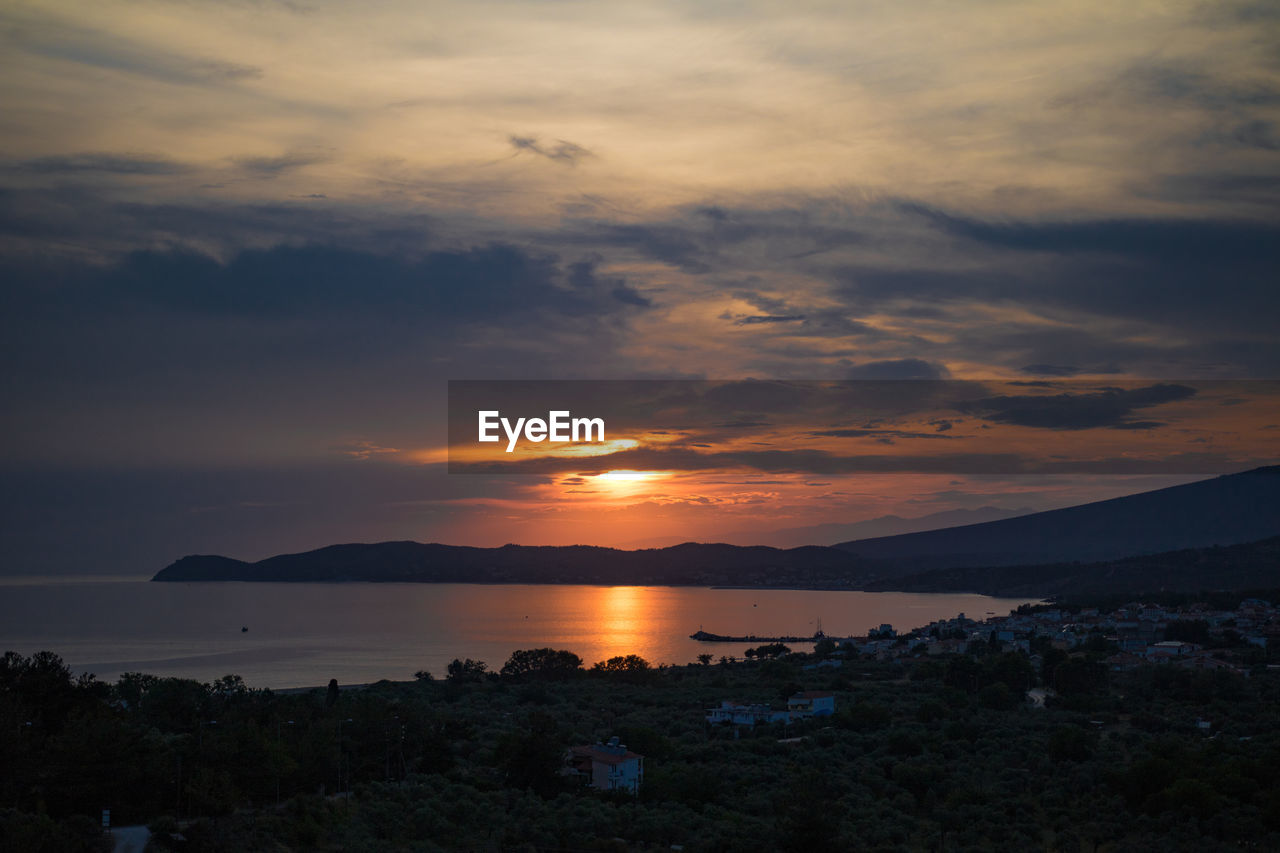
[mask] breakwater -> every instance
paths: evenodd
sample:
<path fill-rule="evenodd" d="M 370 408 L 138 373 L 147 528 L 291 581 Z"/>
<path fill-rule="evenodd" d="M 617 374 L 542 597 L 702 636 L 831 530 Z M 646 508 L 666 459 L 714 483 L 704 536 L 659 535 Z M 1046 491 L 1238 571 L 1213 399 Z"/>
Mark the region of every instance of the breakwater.
<path fill-rule="evenodd" d="M 792 636 L 783 636 L 779 637 L 748 635 L 740 636 L 720 635 L 700 630 L 688 636 L 694 640 L 706 642 L 719 642 L 792 643 L 816 643 L 827 637 L 824 633 L 818 632 L 811 636 L 804 637 Z"/>

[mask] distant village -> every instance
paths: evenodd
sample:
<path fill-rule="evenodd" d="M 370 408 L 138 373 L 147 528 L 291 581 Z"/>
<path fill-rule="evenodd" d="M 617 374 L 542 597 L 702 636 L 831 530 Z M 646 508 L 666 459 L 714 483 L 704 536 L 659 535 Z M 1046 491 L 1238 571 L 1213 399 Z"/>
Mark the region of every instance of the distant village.
<path fill-rule="evenodd" d="M 1148 663 L 1209 670 L 1228 670 L 1248 677 L 1250 669 L 1240 653 L 1280 641 L 1280 608 L 1267 601 L 1249 597 L 1232 610 L 1213 609 L 1203 603 L 1176 608 L 1132 602 L 1107 613 L 1096 607 L 1075 611 L 1049 606 L 1028 606 L 1007 615 L 974 620 L 961 613 L 952 619 L 940 620 L 901 635 L 889 624 L 882 624 L 864 637 L 839 640 L 819 634 L 811 638 L 732 638 L 736 640 L 772 640 L 771 644 L 747 650 L 746 657 L 770 657 L 790 651 L 780 642 L 817 641 L 821 659 L 804 667 L 808 670 L 841 667 L 849 655 L 869 656 L 881 661 L 925 655 L 967 654 L 979 643 L 982 648 L 1024 652 L 1034 660 L 1045 646 L 1069 652 L 1098 638 L 1115 651 L 1104 659 L 1113 671 L 1125 671 Z M 707 723 L 750 727 L 769 724 L 788 724 L 835 713 L 835 694 L 828 692 L 802 692 L 790 697 L 785 710 L 764 702 L 726 701 L 704 713 Z M 1027 700 L 1042 707 L 1045 689 L 1028 690 Z M 731 639 L 699 631 L 693 638 L 720 641 Z"/>
<path fill-rule="evenodd" d="M 1132 602 L 1106 613 L 1095 607 L 1075 611 L 1049 606 L 1025 607 L 1004 616 L 989 616 L 979 622 L 963 614 L 899 635 L 891 625 L 882 625 L 863 638 L 836 641 L 839 652 L 852 651 L 884 660 L 926 652 L 930 655 L 965 653 L 973 642 L 984 642 L 1007 651 L 1020 650 L 1032 656 L 1034 639 L 1045 638 L 1052 648 L 1070 651 L 1094 638 L 1100 638 L 1117 649 L 1105 660 L 1113 671 L 1123 671 L 1144 664 L 1165 664 L 1198 669 L 1226 669 L 1248 676 L 1250 668 L 1240 661 L 1240 652 L 1252 648 L 1266 649 L 1270 643 L 1280 642 L 1280 608 L 1270 602 L 1249 597 L 1232 610 L 1214 609 L 1203 603 L 1174 608 Z M 834 656 L 814 666 L 840 666 L 841 660 Z"/>

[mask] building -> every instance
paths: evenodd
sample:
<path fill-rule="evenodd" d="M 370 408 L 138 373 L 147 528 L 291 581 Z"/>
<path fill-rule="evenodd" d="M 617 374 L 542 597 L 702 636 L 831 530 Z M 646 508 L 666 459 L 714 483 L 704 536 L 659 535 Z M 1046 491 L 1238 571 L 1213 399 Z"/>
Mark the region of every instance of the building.
<path fill-rule="evenodd" d="M 1149 660 L 1161 660 L 1188 655 L 1195 651 L 1198 647 L 1191 643 L 1170 640 L 1155 643 L 1147 647 L 1146 656 Z"/>
<path fill-rule="evenodd" d="M 643 780 L 643 756 L 628 750 L 615 736 L 606 743 L 571 747 L 569 757 L 570 773 L 582 777 L 588 786 L 605 791 L 624 790 L 636 795 Z"/>
<path fill-rule="evenodd" d="M 777 722 L 787 723 L 790 718 L 789 712 L 774 710 L 770 705 L 761 703 L 753 704 L 726 700 L 717 708 L 708 709 L 706 713 L 707 722 L 715 724 L 725 723 L 752 726 Z"/>
<path fill-rule="evenodd" d="M 801 718 L 819 716 L 829 716 L 835 712 L 835 696 L 832 692 L 816 691 L 805 691 L 791 696 L 788 700 L 788 711 L 793 718 Z"/>

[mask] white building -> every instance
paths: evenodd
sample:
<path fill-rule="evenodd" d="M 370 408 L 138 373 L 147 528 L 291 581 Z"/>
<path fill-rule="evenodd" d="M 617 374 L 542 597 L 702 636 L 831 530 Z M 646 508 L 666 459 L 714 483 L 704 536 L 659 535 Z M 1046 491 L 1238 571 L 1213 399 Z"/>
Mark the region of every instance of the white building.
<path fill-rule="evenodd" d="M 1189 655 L 1198 648 L 1195 644 L 1170 640 L 1152 644 L 1146 648 L 1146 658 L 1154 660 Z"/>
<path fill-rule="evenodd" d="M 620 744 L 618 737 L 611 737 L 608 743 L 571 747 L 570 752 L 570 764 L 574 773 L 585 778 L 588 785 L 600 790 L 626 790 L 633 794 L 637 793 L 643 779 L 643 756 L 629 751 L 625 745 Z"/>
<path fill-rule="evenodd" d="M 752 726 L 777 722 L 788 722 L 790 717 L 788 711 L 776 711 L 766 704 L 751 704 L 726 700 L 717 708 L 708 709 L 706 713 L 706 721 L 713 724 L 724 723 Z"/>

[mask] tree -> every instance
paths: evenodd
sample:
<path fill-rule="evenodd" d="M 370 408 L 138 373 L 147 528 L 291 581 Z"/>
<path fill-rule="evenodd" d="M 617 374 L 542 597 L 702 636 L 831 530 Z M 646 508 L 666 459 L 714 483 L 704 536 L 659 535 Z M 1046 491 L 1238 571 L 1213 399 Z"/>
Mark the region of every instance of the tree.
<path fill-rule="evenodd" d="M 713 659 L 713 655 L 709 653 L 702 653 L 697 655 L 697 659 L 702 666 L 709 666 Z"/>
<path fill-rule="evenodd" d="M 339 687 L 336 679 L 331 678 L 328 684 L 325 703 L 327 707 L 333 707 L 338 701 L 340 693 Z"/>
<path fill-rule="evenodd" d="M 414 673 L 414 676 L 417 681 L 424 682 L 429 682 L 434 680 L 432 674 L 427 670 L 423 669 Z"/>
<path fill-rule="evenodd" d="M 469 658 L 462 660 L 456 658 L 447 665 L 447 680 L 453 684 L 473 683 L 482 680 L 487 670 L 486 664 L 482 661 L 476 661 Z"/>
<path fill-rule="evenodd" d="M 1014 693 L 1004 681 L 997 681 L 983 687 L 977 694 L 978 702 L 980 707 L 996 710 L 1007 710 L 1016 706 L 1020 700 L 1020 694 Z"/>
<path fill-rule="evenodd" d="M 581 670 L 582 660 L 579 656 L 568 651 L 545 648 L 514 651 L 499 673 L 504 677 L 518 678 L 523 677 L 535 677 L 555 680 L 567 678 Z"/>
<path fill-rule="evenodd" d="M 210 686 L 210 693 L 221 698 L 237 698 L 246 695 L 249 691 L 241 676 L 233 674 L 228 674 L 214 681 Z M 336 686 L 336 680 L 330 683 Z"/>
<path fill-rule="evenodd" d="M 779 657 L 791 653 L 791 649 L 784 644 L 779 642 L 758 646 L 754 650 L 748 649 L 746 653 L 750 657 L 754 651 L 754 656 L 761 659 Z"/>
<path fill-rule="evenodd" d="M 1093 733 L 1075 726 L 1060 726 L 1051 733 L 1046 746 L 1047 753 L 1054 761 L 1085 761 L 1092 755 L 1096 738 Z"/>
<path fill-rule="evenodd" d="M 559 771 L 564 761 L 565 751 L 558 741 L 555 719 L 544 712 L 533 712 L 526 720 L 522 730 L 509 733 L 500 739 L 497 753 L 499 765 L 503 771 L 507 784 L 518 789 L 530 789 L 544 797 L 553 795 L 559 787 Z"/>
<path fill-rule="evenodd" d="M 592 666 L 592 672 L 613 673 L 629 673 L 633 674 L 646 672 L 651 669 L 650 663 L 640 656 L 633 654 L 622 656 L 616 656 L 604 661 L 599 661 Z"/>

